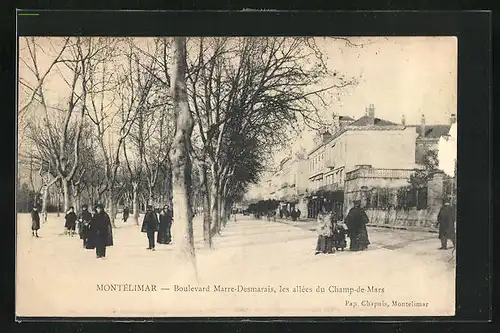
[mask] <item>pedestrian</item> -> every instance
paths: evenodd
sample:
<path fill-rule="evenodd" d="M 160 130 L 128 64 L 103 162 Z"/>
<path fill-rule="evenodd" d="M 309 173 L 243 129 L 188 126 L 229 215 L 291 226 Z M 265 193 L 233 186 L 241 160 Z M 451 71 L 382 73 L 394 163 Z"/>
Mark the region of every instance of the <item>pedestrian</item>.
<path fill-rule="evenodd" d="M 86 248 L 86 246 L 89 234 L 90 223 L 92 219 L 92 215 L 88 210 L 88 206 L 89 205 L 86 204 L 82 205 L 82 210 L 79 217 L 79 222 L 78 227 L 80 239 L 82 239 L 83 243 L 83 247 Z"/>
<path fill-rule="evenodd" d="M 366 249 L 370 243 L 368 237 L 366 226 L 369 222 L 369 220 L 364 210 L 361 206 L 361 200 L 354 200 L 354 208 L 351 208 L 345 220 L 345 224 L 347 225 L 348 229 L 348 235 L 350 239 L 350 251 L 361 251 Z"/>
<path fill-rule="evenodd" d="M 294 207 L 293 209 L 292 207 L 291 214 L 292 221 L 296 221 L 297 219 L 297 212 Z"/>
<path fill-rule="evenodd" d="M 32 228 L 31 226 L 32 232 L 32 236 L 39 238 L 38 233 L 39 228 L 40 230 L 40 218 L 37 207 L 35 206 L 34 206 L 31 212 Z"/>
<path fill-rule="evenodd" d="M 297 217 L 296 218 L 298 221 L 299 219 L 300 221 L 301 213 L 300 209 L 297 209 L 296 214 Z"/>
<path fill-rule="evenodd" d="M 146 212 L 143 222 L 142 226 L 141 231 L 147 234 L 148 241 L 149 246 L 148 246 L 147 250 L 155 251 L 155 233 L 159 228 L 159 224 L 158 219 L 156 213 L 151 205 L 147 205 Z"/>
<path fill-rule="evenodd" d="M 441 241 L 441 245 L 440 250 L 447 250 L 447 245 L 449 239 L 455 248 L 455 214 L 453 208 L 452 208 L 448 199 L 445 199 L 441 208 L 438 214 L 436 227 L 440 226 L 439 227 L 439 234 L 438 236 Z"/>
<path fill-rule="evenodd" d="M 318 237 L 316 247 L 316 255 L 321 253 L 328 254 L 334 253 L 333 242 L 333 232 L 335 225 L 335 218 L 333 214 L 328 212 L 323 208 L 321 212 L 318 215 L 317 219 L 318 225 L 317 229 Z"/>
<path fill-rule="evenodd" d="M 170 244 L 171 242 L 171 227 L 173 214 L 168 204 L 164 206 L 164 207 L 160 213 L 159 220 L 159 225 L 157 238 L 157 242 L 160 244 Z"/>
<path fill-rule="evenodd" d="M 123 212 L 123 218 L 122 218 L 124 223 L 126 223 L 129 217 L 129 211 L 128 207 L 124 207 Z"/>
<path fill-rule="evenodd" d="M 75 212 L 74 211 L 74 207 L 71 206 L 65 216 L 65 226 L 70 237 L 73 237 L 75 232 L 76 226 L 77 216 Z"/>
<path fill-rule="evenodd" d="M 104 206 L 101 204 L 97 204 L 95 208 L 96 211 L 90 223 L 89 238 L 86 247 L 88 249 L 96 248 L 96 255 L 97 259 L 106 257 L 106 247 L 113 246 L 113 242 L 112 227 L 109 215 L 104 211 Z"/>

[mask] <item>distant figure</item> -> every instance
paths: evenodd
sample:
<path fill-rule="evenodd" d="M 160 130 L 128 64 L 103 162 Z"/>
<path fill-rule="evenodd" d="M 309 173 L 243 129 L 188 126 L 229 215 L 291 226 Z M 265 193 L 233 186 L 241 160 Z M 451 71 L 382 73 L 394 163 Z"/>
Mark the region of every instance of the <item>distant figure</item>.
<path fill-rule="evenodd" d="M 169 206 L 170 205 L 165 205 L 161 212 L 160 211 L 159 221 L 159 225 L 157 238 L 157 242 L 160 244 L 170 244 L 171 242 L 171 230 L 172 218 L 173 216 L 172 211 Z"/>
<path fill-rule="evenodd" d="M 84 204 L 83 206 L 82 204 L 82 211 L 80 214 L 78 227 L 80 239 L 82 239 L 83 243 L 83 247 L 86 248 L 87 240 L 89 235 L 90 223 L 92 219 L 92 215 L 88 210 L 88 205 Z"/>
<path fill-rule="evenodd" d="M 141 228 L 141 232 L 147 233 L 148 242 L 149 246 L 148 246 L 147 250 L 155 251 L 155 233 L 159 228 L 159 224 L 158 219 L 156 213 L 151 205 L 147 205 L 146 209 L 146 213 L 144 217 L 143 223 Z"/>
<path fill-rule="evenodd" d="M 39 228 L 40 230 L 40 217 L 36 206 L 34 206 L 31 212 L 32 228 L 31 226 L 32 232 L 32 236 L 39 238 L 38 233 Z"/>
<path fill-rule="evenodd" d="M 65 226 L 70 237 L 73 237 L 75 233 L 77 217 L 76 213 L 74 212 L 74 208 L 71 206 L 65 216 Z"/>
<path fill-rule="evenodd" d="M 96 249 L 96 255 L 97 259 L 106 257 L 106 246 L 113 246 L 113 240 L 112 227 L 109 215 L 104 211 L 104 206 L 101 204 L 97 204 L 95 208 L 96 212 L 93 217 L 90 223 L 89 237 L 87 241 L 86 248 L 89 249 Z"/>
<path fill-rule="evenodd" d="M 333 243 L 333 231 L 335 227 L 335 218 L 333 214 L 329 213 L 323 208 L 321 212 L 318 215 L 317 219 L 318 225 L 317 229 L 318 237 L 315 255 L 322 253 L 326 254 L 330 254 L 334 252 Z"/>
<path fill-rule="evenodd" d="M 454 227 L 455 219 L 455 213 L 448 200 L 443 201 L 443 205 L 438 214 L 436 226 L 439 226 L 439 237 L 441 241 L 441 245 L 440 250 L 444 250 L 448 248 L 447 247 L 448 239 L 452 241 L 453 247 L 455 247 L 455 225 Z"/>
<path fill-rule="evenodd" d="M 291 215 L 290 213 L 292 220 L 292 221 L 296 221 L 297 219 L 297 212 L 294 207 L 291 211 Z"/>
<path fill-rule="evenodd" d="M 280 219 L 283 219 L 284 213 L 282 209 L 279 210 L 279 215 Z"/>
<path fill-rule="evenodd" d="M 123 218 L 122 218 L 124 223 L 127 222 L 127 221 L 129 217 L 129 211 L 128 207 L 125 207 L 123 210 Z"/>
<path fill-rule="evenodd" d="M 300 209 L 297 209 L 296 214 L 296 219 L 299 220 L 300 220 L 301 214 L 301 213 Z"/>
<path fill-rule="evenodd" d="M 370 243 L 368 237 L 366 226 L 369 222 L 369 220 L 363 208 L 361 208 L 361 200 L 355 200 L 353 209 L 351 208 L 345 220 L 345 222 L 348 228 L 348 233 L 350 240 L 350 251 L 359 251 L 367 249 L 367 248 Z"/>

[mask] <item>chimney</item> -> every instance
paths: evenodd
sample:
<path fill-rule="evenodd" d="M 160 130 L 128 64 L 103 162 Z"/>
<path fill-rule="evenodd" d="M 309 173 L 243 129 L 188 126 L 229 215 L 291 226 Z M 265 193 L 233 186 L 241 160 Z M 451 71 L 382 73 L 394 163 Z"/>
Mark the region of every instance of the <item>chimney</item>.
<path fill-rule="evenodd" d="M 375 113 L 374 115 L 375 111 L 374 104 L 370 104 L 368 110 L 368 116 L 372 118 L 375 118 Z"/>
<path fill-rule="evenodd" d="M 374 106 L 375 105 L 371 104 L 366 108 L 366 116 L 369 117 L 370 123 L 372 125 L 374 125 L 375 116 L 374 113 L 375 111 Z"/>
<path fill-rule="evenodd" d="M 340 117 L 339 115 L 334 113 L 333 116 L 333 129 L 332 133 L 334 134 L 338 131 L 340 130 Z"/>
<path fill-rule="evenodd" d="M 322 142 L 325 143 L 331 139 L 332 137 L 331 133 L 327 131 L 325 132 L 323 132 L 322 137 Z"/>
<path fill-rule="evenodd" d="M 450 118 L 449 120 L 451 126 L 453 124 L 456 123 L 457 119 L 456 118 L 456 114 L 451 114 Z"/>
<path fill-rule="evenodd" d="M 402 115 L 401 120 L 401 124 L 404 126 L 406 126 L 406 122 L 405 115 Z"/>
<path fill-rule="evenodd" d="M 422 114 L 420 128 L 421 126 L 420 132 L 421 130 L 421 137 L 425 137 L 426 126 L 425 122 L 425 118 L 424 114 Z"/>

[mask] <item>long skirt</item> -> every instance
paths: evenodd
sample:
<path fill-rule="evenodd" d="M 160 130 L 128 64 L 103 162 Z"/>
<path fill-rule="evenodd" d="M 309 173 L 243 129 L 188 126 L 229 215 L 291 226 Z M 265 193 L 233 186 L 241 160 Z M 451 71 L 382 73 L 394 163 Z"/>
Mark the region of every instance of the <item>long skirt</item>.
<path fill-rule="evenodd" d="M 351 240 L 350 245 L 350 250 L 353 251 L 361 251 L 367 249 L 368 245 L 370 244 L 366 228 L 361 228 L 357 233 L 353 234 L 351 234 L 350 239 Z"/>
<path fill-rule="evenodd" d="M 316 248 L 316 252 L 325 253 L 333 253 L 333 244 L 334 244 L 333 240 L 333 236 L 325 236 L 320 235 L 318 238 Z"/>
<path fill-rule="evenodd" d="M 171 241 L 171 223 L 160 223 L 160 224 L 157 237 L 157 242 L 160 244 L 169 244 Z"/>
<path fill-rule="evenodd" d="M 40 221 L 34 220 L 32 220 L 32 230 L 35 231 L 40 229 Z"/>

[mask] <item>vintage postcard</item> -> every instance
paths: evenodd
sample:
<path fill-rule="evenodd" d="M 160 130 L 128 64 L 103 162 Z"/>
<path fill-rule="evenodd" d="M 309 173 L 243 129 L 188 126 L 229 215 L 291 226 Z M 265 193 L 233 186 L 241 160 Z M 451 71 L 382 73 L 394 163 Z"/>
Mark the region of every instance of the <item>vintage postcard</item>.
<path fill-rule="evenodd" d="M 16 316 L 29 317 L 274 317 L 455 316 L 455 249 L 457 118 L 457 74 L 458 40 L 454 37 L 283 37 L 22 37 L 18 41 L 18 154 L 16 252 Z"/>

